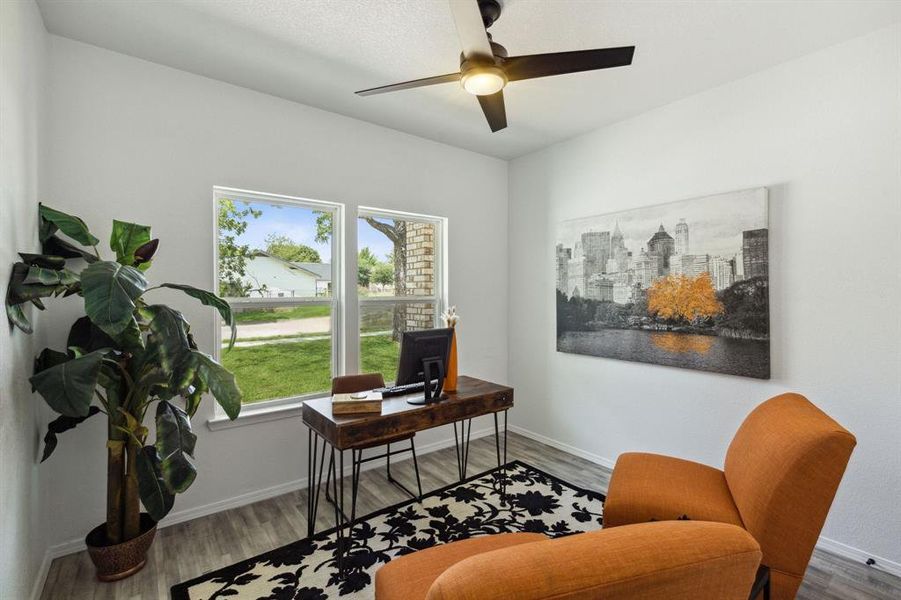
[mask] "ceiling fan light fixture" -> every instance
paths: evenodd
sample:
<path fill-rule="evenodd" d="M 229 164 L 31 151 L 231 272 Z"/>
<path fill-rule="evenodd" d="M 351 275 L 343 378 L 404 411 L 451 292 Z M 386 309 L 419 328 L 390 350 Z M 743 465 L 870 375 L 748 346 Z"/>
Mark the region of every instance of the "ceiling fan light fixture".
<path fill-rule="evenodd" d="M 492 132 L 500 131 L 507 126 L 505 99 L 502 91 L 509 81 L 519 81 L 632 65 L 635 46 L 629 46 L 535 54 L 510 57 L 504 46 L 494 41 L 488 31 L 501 14 L 504 0 L 448 0 L 462 49 L 459 72 L 419 79 L 357 91 L 360 97 L 459 81 L 466 92 L 476 97 Z"/>
<path fill-rule="evenodd" d="M 507 78 L 503 70 L 495 66 L 485 66 L 483 67 L 476 67 L 468 70 L 463 73 L 461 78 L 462 86 L 468 93 L 478 96 L 485 96 L 492 95 L 502 90 L 507 83 Z"/>

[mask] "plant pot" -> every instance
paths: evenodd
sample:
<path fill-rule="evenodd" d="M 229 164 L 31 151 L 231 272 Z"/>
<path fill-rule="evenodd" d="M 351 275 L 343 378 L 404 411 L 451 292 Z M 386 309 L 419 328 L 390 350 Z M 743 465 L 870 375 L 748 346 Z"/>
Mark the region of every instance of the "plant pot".
<path fill-rule="evenodd" d="M 106 525 L 102 524 L 96 527 L 86 536 L 85 540 L 91 559 L 95 566 L 98 580 L 106 582 L 115 581 L 126 578 L 140 571 L 146 563 L 146 554 L 154 539 L 157 526 L 156 522 L 146 513 L 140 513 L 140 527 L 141 533 L 136 537 L 128 541 L 116 544 L 109 544 L 106 539 Z"/>

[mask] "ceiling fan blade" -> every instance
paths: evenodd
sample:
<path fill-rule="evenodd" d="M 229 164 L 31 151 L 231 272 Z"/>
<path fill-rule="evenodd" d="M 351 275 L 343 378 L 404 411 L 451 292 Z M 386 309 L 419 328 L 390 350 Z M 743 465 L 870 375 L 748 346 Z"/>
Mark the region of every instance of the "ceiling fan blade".
<path fill-rule="evenodd" d="M 362 90 L 355 92 L 358 96 L 366 96 L 390 92 L 421 87 L 452 82 L 459 81 L 461 77 L 461 73 L 452 73 L 448 74 L 430 77 L 399 83 Z"/>
<path fill-rule="evenodd" d="M 468 60 L 474 58 L 493 59 L 493 53 L 478 4 L 478 0 L 449 0 L 450 5 L 464 57 Z"/>
<path fill-rule="evenodd" d="M 510 57 L 503 60 L 503 68 L 509 81 L 523 80 L 578 72 L 631 65 L 635 46 L 623 47 L 540 54 Z"/>
<path fill-rule="evenodd" d="M 491 95 L 477 96 L 480 105 L 484 113 L 492 132 L 498 131 L 507 127 L 506 113 L 503 94 L 503 90 Z"/>

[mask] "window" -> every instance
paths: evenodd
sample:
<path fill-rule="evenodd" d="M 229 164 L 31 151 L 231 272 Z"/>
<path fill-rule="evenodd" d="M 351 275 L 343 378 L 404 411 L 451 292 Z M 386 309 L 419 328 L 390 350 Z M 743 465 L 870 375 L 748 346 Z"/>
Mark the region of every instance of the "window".
<path fill-rule="evenodd" d="M 215 187 L 214 196 L 217 213 L 216 276 L 218 292 L 234 309 L 237 325 L 237 340 L 231 351 L 225 351 L 230 333 L 228 326 L 220 322 L 220 361 L 234 373 L 247 403 L 274 405 L 329 392 L 331 377 L 339 373 L 341 347 L 339 299 L 340 277 L 339 256 L 342 209 L 338 204 Z"/>
<path fill-rule="evenodd" d="M 440 218 L 361 208 L 358 214 L 358 289 L 360 324 L 360 372 L 381 372 L 388 383 L 395 380 L 399 353 L 399 341 L 401 332 L 436 327 L 445 304 L 443 252 L 444 219 Z"/>

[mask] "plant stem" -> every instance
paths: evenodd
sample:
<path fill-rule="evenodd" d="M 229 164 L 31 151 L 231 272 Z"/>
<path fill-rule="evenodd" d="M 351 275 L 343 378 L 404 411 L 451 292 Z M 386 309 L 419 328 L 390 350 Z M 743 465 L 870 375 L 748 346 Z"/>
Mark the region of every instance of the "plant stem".
<path fill-rule="evenodd" d="M 125 471 L 125 441 L 113 438 L 121 436 L 111 429 L 108 444 L 107 499 L 106 536 L 109 543 L 115 544 L 122 542 L 123 499 L 123 482 Z"/>
<path fill-rule="evenodd" d="M 137 455 L 141 448 L 139 444 L 132 440 L 127 444 L 128 454 L 127 471 L 125 477 L 124 514 L 123 534 L 124 540 L 128 540 L 132 539 L 140 534 L 140 510 L 137 475 Z"/>

